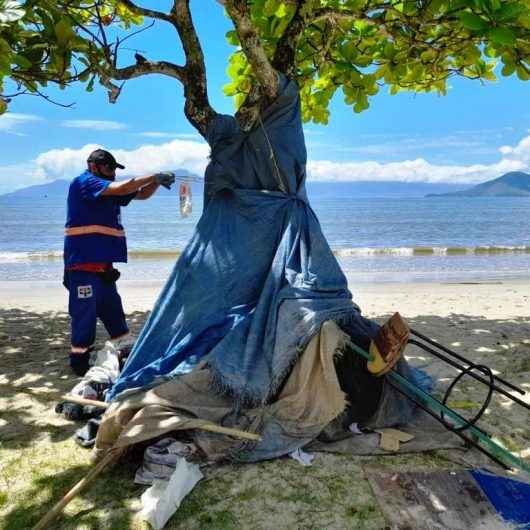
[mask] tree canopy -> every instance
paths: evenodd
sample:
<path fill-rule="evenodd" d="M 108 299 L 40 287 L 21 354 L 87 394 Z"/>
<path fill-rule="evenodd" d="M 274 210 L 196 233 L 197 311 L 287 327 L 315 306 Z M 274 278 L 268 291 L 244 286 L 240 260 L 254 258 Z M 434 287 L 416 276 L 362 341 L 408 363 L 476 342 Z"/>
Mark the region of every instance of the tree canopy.
<path fill-rule="evenodd" d="M 214 112 L 208 101 L 205 64 L 200 39 L 195 29 L 190 8 L 224 9 L 235 27 L 226 36 L 234 51 L 227 66 L 229 79 L 224 93 L 234 97 L 240 121 L 250 123 L 261 101 L 274 98 L 277 87 L 276 70 L 296 80 L 300 88 L 304 120 L 325 124 L 329 116 L 329 102 L 340 88 L 346 104 L 358 113 L 368 108 L 370 98 L 387 84 L 392 95 L 402 90 L 445 93 L 452 75 L 483 81 L 494 81 L 497 76 L 517 75 L 521 80 L 530 80 L 530 0 L 227 0 L 209 1 L 173 0 L 168 12 L 151 9 L 131 0 L 0 0 L 0 113 L 5 111 L 11 98 L 24 93 L 46 96 L 46 87 L 52 83 L 64 88 L 75 82 L 82 82 L 90 92 L 97 81 L 107 88 L 110 102 L 117 101 L 123 81 L 150 74 L 162 74 L 179 80 L 184 87 L 186 116 L 201 133 Z M 186 55 L 184 64 L 152 60 L 137 53 L 129 64 L 124 64 L 123 43 L 130 47 L 137 32 L 150 31 L 154 22 L 173 25 Z"/>

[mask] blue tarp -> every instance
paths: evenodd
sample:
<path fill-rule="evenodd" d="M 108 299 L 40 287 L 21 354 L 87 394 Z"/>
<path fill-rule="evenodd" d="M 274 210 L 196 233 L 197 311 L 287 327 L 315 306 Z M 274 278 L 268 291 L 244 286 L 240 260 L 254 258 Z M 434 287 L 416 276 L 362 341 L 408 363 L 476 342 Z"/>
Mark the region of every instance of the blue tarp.
<path fill-rule="evenodd" d="M 471 473 L 497 511 L 502 517 L 506 521 L 512 524 L 518 530 L 530 530 L 530 484 L 485 472 L 478 470 L 472 470 Z"/>
<path fill-rule="evenodd" d="M 296 361 L 311 337 L 325 320 L 334 320 L 346 330 L 363 335 L 374 335 L 378 327 L 361 317 L 348 289 L 346 279 L 328 245 L 305 193 L 306 151 L 302 127 L 298 89 L 294 82 L 281 78 L 279 96 L 261 115 L 261 122 L 250 132 L 241 131 L 234 117 L 218 114 L 209 127 L 206 138 L 211 148 L 211 159 L 205 174 L 205 208 L 192 237 L 176 264 L 118 380 L 109 394 L 108 400 L 129 389 L 149 387 L 182 372 L 202 359 L 206 360 L 214 376 L 214 389 L 233 395 L 236 402 L 249 405 L 264 403 L 274 395 L 291 367 Z"/>

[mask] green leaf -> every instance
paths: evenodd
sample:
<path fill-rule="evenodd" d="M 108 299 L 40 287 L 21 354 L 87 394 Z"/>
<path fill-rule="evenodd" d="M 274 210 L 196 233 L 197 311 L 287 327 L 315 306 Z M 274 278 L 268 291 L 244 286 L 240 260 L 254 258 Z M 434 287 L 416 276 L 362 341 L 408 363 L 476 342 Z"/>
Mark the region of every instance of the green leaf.
<path fill-rule="evenodd" d="M 241 45 L 240 44 L 239 38 L 236 31 L 232 30 L 227 32 L 225 36 L 227 41 L 230 45 L 237 46 Z"/>
<path fill-rule="evenodd" d="M 384 47 L 383 53 L 386 59 L 391 59 L 395 56 L 396 52 L 393 43 L 389 42 L 387 42 Z"/>
<path fill-rule="evenodd" d="M 494 14 L 496 20 L 505 22 L 510 21 L 516 19 L 520 15 L 528 11 L 528 8 L 522 4 L 514 2 L 516 3 L 511 3 L 502 5 Z"/>
<path fill-rule="evenodd" d="M 487 57 L 492 58 L 497 56 L 498 55 L 498 51 L 497 50 L 494 46 L 489 45 L 485 48 L 484 52 Z"/>
<path fill-rule="evenodd" d="M 493 29 L 489 33 L 489 37 L 493 43 L 503 45 L 507 45 L 509 46 L 515 44 L 515 35 L 511 29 L 504 27 L 498 27 Z"/>
<path fill-rule="evenodd" d="M 7 104 L 1 97 L 0 99 L 0 115 L 6 112 L 7 108 Z"/>
<path fill-rule="evenodd" d="M 55 33 L 59 44 L 64 46 L 72 39 L 76 36 L 72 28 L 67 19 L 63 18 L 55 25 Z"/>
<path fill-rule="evenodd" d="M 231 97 L 237 94 L 238 90 L 237 89 L 237 85 L 234 83 L 228 83 L 223 86 L 223 91 L 225 95 Z"/>
<path fill-rule="evenodd" d="M 13 62 L 20 67 L 26 69 L 31 67 L 32 65 L 31 61 L 27 58 L 22 55 L 18 54 L 12 57 Z"/>
<path fill-rule="evenodd" d="M 486 20 L 475 14 L 470 12 L 463 12 L 459 14 L 460 20 L 465 28 L 475 31 L 482 31 L 488 28 L 490 26 Z"/>
<path fill-rule="evenodd" d="M 530 73 L 523 66 L 519 65 L 516 68 L 517 77 L 522 81 L 526 81 L 530 80 Z"/>
<path fill-rule="evenodd" d="M 280 0 L 266 0 L 266 1 L 263 8 L 263 14 L 268 17 L 274 16 L 276 12 L 279 8 L 281 3 Z"/>
<path fill-rule="evenodd" d="M 274 13 L 276 17 L 281 18 L 287 16 L 288 12 L 287 6 L 286 4 L 282 2 Z"/>

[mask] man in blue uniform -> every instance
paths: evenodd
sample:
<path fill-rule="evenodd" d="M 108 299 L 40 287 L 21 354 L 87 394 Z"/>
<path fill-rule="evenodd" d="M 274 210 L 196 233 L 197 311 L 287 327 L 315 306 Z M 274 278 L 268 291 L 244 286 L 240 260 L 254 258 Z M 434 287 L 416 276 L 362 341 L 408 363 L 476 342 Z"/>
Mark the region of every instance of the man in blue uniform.
<path fill-rule="evenodd" d="M 128 331 L 121 300 L 116 288 L 116 281 L 119 274 L 113 267 L 113 262 L 127 262 L 126 236 L 121 221 L 120 208 L 129 204 L 132 199 L 145 200 L 152 196 L 161 184 L 169 189 L 174 182 L 175 176 L 169 172 L 162 173 L 115 182 L 117 168 L 124 169 L 108 151 L 97 149 L 90 154 L 87 160 L 88 169 L 72 181 L 69 188 L 64 248 L 65 276 L 65 285 L 69 291 L 69 313 L 71 317 L 71 341 L 70 366 L 77 375 L 83 376 L 89 368 L 90 351 L 95 341 L 97 317 L 101 320 L 113 340 L 124 337 Z"/>

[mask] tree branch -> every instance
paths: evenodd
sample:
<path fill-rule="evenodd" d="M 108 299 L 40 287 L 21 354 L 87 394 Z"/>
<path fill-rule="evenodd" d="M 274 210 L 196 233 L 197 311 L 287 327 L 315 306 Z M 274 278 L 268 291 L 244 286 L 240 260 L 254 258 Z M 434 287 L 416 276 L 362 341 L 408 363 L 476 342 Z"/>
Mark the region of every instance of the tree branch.
<path fill-rule="evenodd" d="M 145 17 L 172 22 L 172 18 L 169 14 L 155 10 L 145 8 L 136 4 L 130 0 L 119 0 L 120 3 L 124 5 L 130 10 Z"/>
<path fill-rule="evenodd" d="M 183 71 L 184 76 L 181 80 L 184 86 L 185 106 L 184 110 L 187 118 L 204 137 L 209 122 L 215 114 L 208 101 L 206 71 L 203 52 L 194 26 L 189 7 L 189 0 L 175 0 L 171 11 L 170 20 L 177 30 L 184 49 L 186 61 Z"/>
<path fill-rule="evenodd" d="M 123 86 L 116 85 L 113 81 L 124 81 L 150 74 L 161 74 L 178 80 L 183 84 L 185 99 L 185 113 L 190 122 L 204 135 L 209 121 L 215 114 L 208 101 L 206 74 L 203 53 L 194 27 L 189 8 L 189 0 L 174 0 L 170 14 L 143 7 L 130 0 L 119 0 L 121 4 L 136 14 L 170 23 L 176 30 L 182 43 L 186 58 L 186 64 L 181 66 L 165 61 L 153 61 L 143 60 L 131 65 L 121 68 L 116 68 L 119 45 L 132 35 L 128 35 L 125 39 L 115 43 L 114 53 L 110 53 L 110 47 L 97 36 L 77 22 L 78 27 L 90 35 L 100 46 L 105 52 L 106 64 L 98 70 L 100 83 L 107 88 L 110 102 L 116 102 Z M 103 30 L 99 13 L 97 12 L 97 22 L 101 33 Z M 143 28 L 133 34 L 137 34 L 148 28 Z"/>
<path fill-rule="evenodd" d="M 185 68 L 166 61 L 144 61 L 146 62 L 139 63 L 125 67 L 112 69 L 111 76 L 117 80 L 127 80 L 150 74 L 160 74 L 177 79 L 185 84 L 186 76 Z"/>
<path fill-rule="evenodd" d="M 305 18 L 302 13 L 305 4 L 307 0 L 293 0 L 297 7 L 293 16 L 277 45 L 272 62 L 273 67 L 278 71 L 282 72 L 290 77 L 295 73 L 296 67 L 296 51 L 299 39 L 305 27 L 306 23 Z"/>
<path fill-rule="evenodd" d="M 269 60 L 252 21 L 246 0 L 226 0 L 225 6 L 230 17 L 234 23 L 242 48 L 252 68 L 257 81 L 262 89 L 262 93 L 271 101 L 276 97 L 278 89 L 278 79 L 277 74 Z"/>
<path fill-rule="evenodd" d="M 186 76 L 184 68 L 169 62 L 163 61 L 145 61 L 137 64 L 121 68 L 115 68 L 112 64 L 108 63 L 106 69 L 99 72 L 100 83 L 108 89 L 109 103 L 115 103 L 121 92 L 124 83 L 119 86 L 115 85 L 111 80 L 119 80 L 124 81 L 150 74 L 162 74 L 179 80 L 185 85 Z"/>

